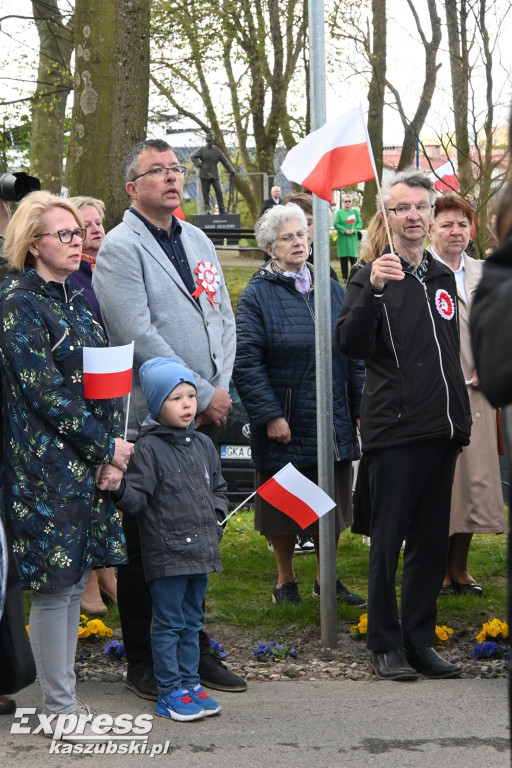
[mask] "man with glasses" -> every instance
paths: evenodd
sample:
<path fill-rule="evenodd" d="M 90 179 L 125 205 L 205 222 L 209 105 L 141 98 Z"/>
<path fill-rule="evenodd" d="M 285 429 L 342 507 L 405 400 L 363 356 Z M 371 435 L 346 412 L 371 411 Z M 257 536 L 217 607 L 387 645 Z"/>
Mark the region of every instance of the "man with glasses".
<path fill-rule="evenodd" d="M 415 680 L 419 673 L 435 678 L 450 678 L 460 674 L 461 668 L 442 659 L 431 647 L 435 640 L 436 600 L 446 572 L 451 491 L 455 464 L 460 447 L 469 443 L 470 425 L 469 401 L 460 365 L 457 294 L 453 272 L 424 249 L 435 196 L 430 179 L 414 168 L 386 175 L 381 186 L 385 209 L 380 214 L 388 220 L 393 246 L 351 278 L 336 330 L 337 345 L 348 356 L 365 359 L 366 377 L 361 409 L 361 437 L 369 474 L 372 510 L 367 645 L 372 653 L 371 663 L 378 679 Z M 401 621 L 398 613 L 395 580 L 401 545 L 405 539 L 401 591 Z"/>
<path fill-rule="evenodd" d="M 144 361 L 158 357 L 177 357 L 194 373 L 198 410 L 195 424 L 216 441 L 216 430 L 232 409 L 228 392 L 235 351 L 235 328 L 234 319 L 220 264 L 211 242 L 199 229 L 173 216 L 182 202 L 185 168 L 179 164 L 172 148 L 162 140 L 148 140 L 135 145 L 126 155 L 123 162 L 123 174 L 131 205 L 120 224 L 107 234 L 100 248 L 93 276 L 93 284 L 112 347 L 135 341 L 133 381 L 129 413 L 128 436 L 132 441 L 149 412 L 140 384 L 138 372 Z M 143 698 L 157 699 L 157 692 L 152 667 L 150 632 L 152 613 L 151 599 L 142 570 L 137 522 L 126 517 L 123 521 L 127 542 L 129 564 L 118 569 L 118 602 L 124 641 L 128 659 L 127 686 Z M 247 683 L 218 662 L 209 651 L 209 638 L 202 632 L 200 637 L 201 653 L 200 675 L 203 683 L 221 690 L 244 691 Z"/>

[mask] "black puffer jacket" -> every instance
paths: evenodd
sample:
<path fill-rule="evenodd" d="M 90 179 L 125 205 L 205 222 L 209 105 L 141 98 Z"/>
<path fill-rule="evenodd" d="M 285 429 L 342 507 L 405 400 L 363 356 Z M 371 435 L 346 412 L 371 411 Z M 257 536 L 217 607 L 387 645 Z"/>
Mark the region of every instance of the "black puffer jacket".
<path fill-rule="evenodd" d="M 165 576 L 188 575 L 221 570 L 219 543 L 223 530 L 218 524 L 219 517 L 224 517 L 227 507 L 226 483 L 222 477 L 219 456 L 211 440 L 190 426 L 185 429 L 164 426 L 152 421 L 142 426 L 120 491 L 111 494 L 121 512 L 136 514 L 140 533 L 143 565 L 146 581 Z"/>
<path fill-rule="evenodd" d="M 460 445 L 468 445 L 471 425 L 469 402 L 460 364 L 457 295 L 453 271 L 428 254 L 429 266 L 423 282 L 407 271 L 402 281 L 389 281 L 383 291 L 377 293 L 370 284 L 371 263 L 361 269 L 351 278 L 336 330 L 336 343 L 348 355 L 365 359 L 366 379 L 361 409 L 361 437 L 364 451 L 435 438 L 453 439 Z"/>
<path fill-rule="evenodd" d="M 485 261 L 482 278 L 477 288 L 472 304 L 470 319 L 470 328 L 473 351 L 481 389 L 494 407 L 508 406 L 512 401 L 512 355 L 510 351 L 512 332 L 512 237 L 510 237 Z"/>
<path fill-rule="evenodd" d="M 317 462 L 316 388 L 314 310 L 314 289 L 304 296 L 295 289 L 293 278 L 275 274 L 267 268 L 259 268 L 240 297 L 236 313 L 237 347 L 233 377 L 238 392 L 251 420 L 251 443 L 253 462 L 258 469 L 275 472 L 291 461 L 296 468 L 314 466 Z M 356 435 L 355 420 L 359 415 L 360 402 L 364 378 L 364 367 L 361 361 L 349 359 L 337 350 L 334 343 L 334 330 L 337 316 L 342 306 L 345 288 L 331 280 L 331 310 L 333 341 L 333 460 L 352 460 L 360 457 Z M 266 434 L 266 423 L 277 417 L 283 417 L 289 422 L 292 441 L 287 445 L 269 439 Z"/>

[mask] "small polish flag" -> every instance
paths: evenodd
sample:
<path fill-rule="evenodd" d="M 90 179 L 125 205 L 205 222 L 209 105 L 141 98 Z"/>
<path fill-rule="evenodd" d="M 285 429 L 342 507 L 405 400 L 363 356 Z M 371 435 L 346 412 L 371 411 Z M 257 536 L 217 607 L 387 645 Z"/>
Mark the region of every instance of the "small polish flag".
<path fill-rule="evenodd" d="M 332 202 L 332 190 L 376 178 L 376 169 L 362 108 L 356 106 L 339 117 L 329 122 L 303 139 L 289 151 L 282 165 L 281 170 L 289 180 L 300 184 L 322 199 Z"/>
<path fill-rule="evenodd" d="M 131 389 L 134 347 L 134 341 L 129 344 L 116 347 L 83 347 L 83 374 L 84 396 L 89 399 L 102 399 L 120 397 L 129 393 Z"/>
<path fill-rule="evenodd" d="M 448 190 L 459 192 L 459 183 L 456 170 L 456 164 L 453 158 L 442 165 L 429 175 L 435 189 L 439 191 Z"/>
<path fill-rule="evenodd" d="M 303 530 L 325 514 L 335 507 L 335 503 L 322 489 L 299 472 L 292 464 L 288 464 L 255 491 L 266 501 L 293 519 Z"/>

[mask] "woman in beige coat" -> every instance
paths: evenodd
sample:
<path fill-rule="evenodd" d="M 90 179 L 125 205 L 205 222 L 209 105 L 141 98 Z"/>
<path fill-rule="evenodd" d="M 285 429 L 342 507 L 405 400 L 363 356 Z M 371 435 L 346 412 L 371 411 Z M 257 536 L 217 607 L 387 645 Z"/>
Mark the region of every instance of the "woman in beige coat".
<path fill-rule="evenodd" d="M 450 521 L 450 545 L 447 571 L 441 594 L 464 593 L 482 595 L 482 587 L 473 579 L 468 570 L 468 556 L 473 533 L 503 533 L 505 529 L 504 503 L 501 486 L 497 444 L 496 411 L 488 402 L 478 387 L 478 379 L 472 355 L 469 327 L 469 316 L 472 297 L 481 278 L 483 263 L 467 256 L 464 252 L 468 242 L 473 215 L 473 208 L 465 199 L 453 193 L 447 193 L 436 200 L 430 230 L 431 250 L 435 257 L 443 261 L 454 270 L 457 286 L 460 329 L 461 365 L 468 388 L 472 417 L 472 428 L 470 445 L 464 448 L 457 462 L 453 488 Z"/>

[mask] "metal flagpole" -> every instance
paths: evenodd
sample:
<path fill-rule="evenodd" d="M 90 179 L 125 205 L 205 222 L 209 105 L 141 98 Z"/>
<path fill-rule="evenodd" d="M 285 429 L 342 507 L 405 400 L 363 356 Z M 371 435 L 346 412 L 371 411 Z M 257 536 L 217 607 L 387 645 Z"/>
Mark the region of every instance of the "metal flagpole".
<path fill-rule="evenodd" d="M 334 500 L 333 402 L 332 393 L 332 346 L 330 286 L 329 231 L 328 203 L 313 194 L 315 275 L 314 280 L 315 306 L 315 346 L 317 402 L 318 485 Z M 322 516 L 319 523 L 320 577 L 321 588 L 320 609 L 322 645 L 333 648 L 337 646 L 336 578 L 335 515 L 334 510 Z M 326 123 L 324 0 L 309 0 L 310 78 L 311 85 L 310 100 L 313 132 Z"/>

